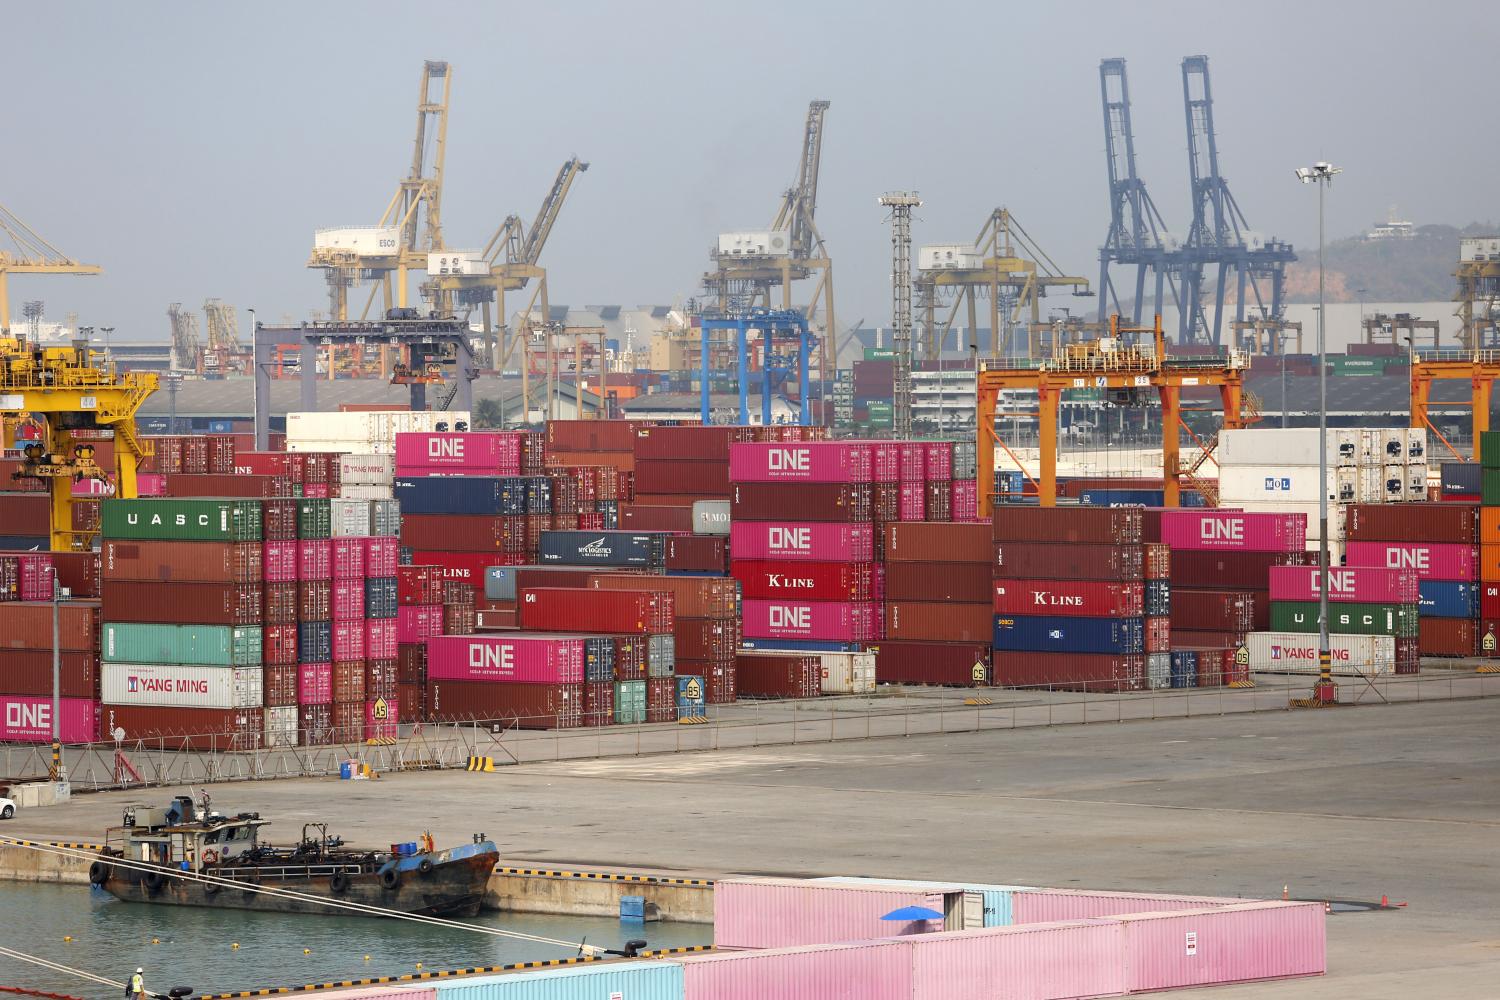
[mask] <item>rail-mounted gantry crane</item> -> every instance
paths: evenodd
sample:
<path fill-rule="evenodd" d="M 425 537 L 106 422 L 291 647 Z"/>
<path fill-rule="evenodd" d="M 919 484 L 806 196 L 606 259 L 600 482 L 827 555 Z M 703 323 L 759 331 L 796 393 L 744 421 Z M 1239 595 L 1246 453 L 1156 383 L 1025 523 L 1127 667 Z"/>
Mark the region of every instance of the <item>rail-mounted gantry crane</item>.
<path fill-rule="evenodd" d="M 45 425 L 41 437 L 26 444 L 23 453 L 24 466 L 16 476 L 40 478 L 47 483 L 51 496 L 50 545 L 53 551 L 74 551 L 91 549 L 96 530 L 74 530 L 73 504 L 85 498 L 73 496 L 73 484 L 84 479 L 105 480 L 106 472 L 95 460 L 95 446 L 88 440 L 75 438 L 73 431 L 113 431 L 116 497 L 134 498 L 137 494 L 136 472 L 141 459 L 150 455 L 150 447 L 135 431 L 135 414 L 158 385 L 156 373 L 119 371 L 98 361 L 99 356 L 79 340 L 68 346 L 45 346 L 12 337 L 0 337 L 0 416 L 29 413 Z"/>
<path fill-rule="evenodd" d="M 711 299 L 710 308 L 716 316 L 726 317 L 753 309 L 792 310 L 792 282 L 818 275 L 805 313 L 810 324 L 814 321 L 821 303 L 825 335 L 819 338 L 819 365 L 821 379 L 828 382 L 837 363 L 831 260 L 815 221 L 825 115 L 830 102 L 818 99 L 809 103 L 795 185 L 785 191 L 769 231 L 722 233 L 713 253 L 715 269 L 704 276 L 703 283 Z M 781 289 L 781 295 L 773 302 L 773 289 Z"/>

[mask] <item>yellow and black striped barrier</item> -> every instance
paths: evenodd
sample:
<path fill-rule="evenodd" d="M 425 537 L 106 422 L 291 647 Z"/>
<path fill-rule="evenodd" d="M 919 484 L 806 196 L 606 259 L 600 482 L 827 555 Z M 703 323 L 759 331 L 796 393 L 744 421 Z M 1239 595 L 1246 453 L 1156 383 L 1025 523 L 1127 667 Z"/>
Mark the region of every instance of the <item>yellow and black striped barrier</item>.
<path fill-rule="evenodd" d="M 966 706 L 975 707 L 993 705 L 994 703 L 993 699 L 981 696 L 967 698 L 962 702 Z"/>
<path fill-rule="evenodd" d="M 678 885 L 705 887 L 712 887 L 715 881 L 711 879 L 681 878 L 674 877 L 605 872 L 554 870 L 506 867 L 496 867 L 495 874 L 518 876 L 564 878 L 642 884 Z"/>
<path fill-rule="evenodd" d="M 99 851 L 104 849 L 104 844 L 79 842 L 45 841 L 35 841 L 11 838 L 0 842 L 0 846 L 43 847 L 52 847 L 75 850 Z"/>
<path fill-rule="evenodd" d="M 487 756 L 469 756 L 467 759 L 466 770 L 472 772 L 491 772 L 495 771 L 495 765 L 493 757 Z"/>
<path fill-rule="evenodd" d="M 504 965 L 475 967 L 348 980 L 202 995 L 198 1000 L 240 1000 L 244 998 L 263 997 L 315 991 L 386 985 L 476 975 L 484 975 L 513 971 L 523 971 L 570 966 L 607 960 L 604 956 L 579 956 L 568 958 L 531 961 Z M 710 952 L 713 946 L 703 945 L 660 949 L 641 952 L 639 958 L 657 958 L 678 954 Z"/>

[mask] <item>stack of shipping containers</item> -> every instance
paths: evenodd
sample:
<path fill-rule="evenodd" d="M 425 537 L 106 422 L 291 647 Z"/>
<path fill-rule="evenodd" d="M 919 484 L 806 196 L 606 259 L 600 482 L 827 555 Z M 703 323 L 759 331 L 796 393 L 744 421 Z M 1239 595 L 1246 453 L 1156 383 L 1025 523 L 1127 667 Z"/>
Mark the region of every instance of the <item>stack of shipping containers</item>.
<path fill-rule="evenodd" d="M 1479 508 L 1465 503 L 1426 504 L 1419 506 L 1354 505 L 1347 510 L 1348 563 L 1349 567 L 1377 567 L 1414 571 L 1419 581 L 1419 609 L 1407 604 L 1399 604 L 1398 621 L 1390 633 L 1398 639 L 1397 665 L 1401 672 L 1416 672 L 1419 655 L 1458 657 L 1473 656 L 1477 649 L 1476 623 L 1480 602 L 1479 559 Z M 1388 605 L 1378 604 L 1362 610 L 1383 619 Z"/>
<path fill-rule="evenodd" d="M 883 682 L 953 685 L 980 685 L 988 682 L 993 624 L 991 526 L 983 523 L 895 523 L 884 527 L 884 557 L 885 635 L 876 652 L 877 676 Z"/>
<path fill-rule="evenodd" d="M 1474 483 L 1479 504 L 1479 552 L 1480 574 L 1479 623 L 1476 630 L 1476 653 L 1487 658 L 1500 654 L 1500 432 L 1484 432 L 1477 443 L 1479 462 L 1465 463 L 1463 467 L 1474 470 L 1463 478 Z M 1449 468 L 1446 463 L 1443 467 L 1445 495 Z"/>
<path fill-rule="evenodd" d="M 1332 567 L 1328 579 L 1330 621 L 1343 622 L 1347 610 L 1389 605 L 1411 607 L 1419 600 L 1418 577 L 1413 571 L 1380 567 Z M 1329 631 L 1331 664 L 1334 674 L 1370 676 L 1415 669 L 1415 639 L 1386 636 Z M 1268 673 L 1319 673 L 1319 634 L 1315 625 L 1310 631 L 1305 627 L 1287 630 L 1253 632 L 1246 639 L 1251 670 Z M 1269 571 L 1270 597 L 1275 606 L 1317 607 L 1320 591 L 1320 570 L 1315 566 L 1274 566 Z"/>
<path fill-rule="evenodd" d="M 44 552 L 0 552 L 0 741 L 47 742 L 52 738 L 53 652 L 52 598 L 54 574 L 65 585 L 52 555 Z M 75 598 L 59 604 L 59 717 L 63 742 L 88 742 L 99 738 L 100 623 L 97 589 L 85 585 L 74 589 Z M 96 560 L 98 554 L 64 554 L 61 558 L 77 563 L 79 557 Z"/>

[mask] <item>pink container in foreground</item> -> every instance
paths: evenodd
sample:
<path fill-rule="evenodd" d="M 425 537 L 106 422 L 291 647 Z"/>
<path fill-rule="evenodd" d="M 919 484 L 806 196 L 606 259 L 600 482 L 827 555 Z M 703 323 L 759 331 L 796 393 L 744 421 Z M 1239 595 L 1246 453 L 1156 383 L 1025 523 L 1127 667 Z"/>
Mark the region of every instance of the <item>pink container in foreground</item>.
<path fill-rule="evenodd" d="M 1323 903 L 1257 901 L 1192 913 L 1164 912 L 1122 915 L 1113 919 L 1123 927 L 1126 988 L 1132 992 L 1325 974 L 1326 970 L 1326 927 Z"/>
<path fill-rule="evenodd" d="M 904 939 L 912 959 L 912 1000 L 988 1000 L 997 996 L 1036 998 L 1075 998 L 1120 995 L 1125 992 L 1126 972 L 1123 966 L 1123 928 L 1117 921 L 1091 920 L 994 928 L 920 935 Z"/>
<path fill-rule="evenodd" d="M 298 578 L 298 541 L 267 541 L 262 544 L 262 574 L 264 583 L 296 582 Z"/>
<path fill-rule="evenodd" d="M 941 929 L 942 921 L 915 921 L 905 924 L 882 921 L 881 916 L 906 906 L 922 906 L 944 913 L 944 890 L 872 885 L 846 885 L 771 878 L 720 879 L 714 883 L 714 939 L 716 946 L 732 948 L 782 948 L 816 944 L 861 941 L 905 931 L 916 934 Z"/>
<path fill-rule="evenodd" d="M 1245 902 L 1241 899 L 1228 897 L 1203 897 L 1156 894 L 1054 889 L 1036 889 L 1014 892 L 1012 899 L 1012 917 L 1014 924 L 1044 923 L 1105 917 L 1121 914 L 1154 911 L 1206 909 Z"/>
<path fill-rule="evenodd" d="M 1333 569 L 1329 575 L 1328 591 L 1330 602 L 1414 603 L 1419 600 L 1419 578 L 1414 571 L 1368 566 L 1348 566 Z M 1271 566 L 1269 572 L 1269 599 L 1273 601 L 1313 601 L 1319 599 L 1319 569 L 1307 566 Z"/>
<path fill-rule="evenodd" d="M 427 640 L 427 675 L 429 679 L 554 684 L 582 683 L 585 678 L 585 651 L 583 638 L 544 637 L 516 634 L 505 636 L 438 636 Z"/>
<path fill-rule="evenodd" d="M 742 521 L 731 524 L 731 559 L 845 562 L 873 562 L 873 531 L 869 525 L 863 524 L 782 521 L 748 522 Z M 788 504 L 795 508 L 795 497 L 788 496 Z"/>
<path fill-rule="evenodd" d="M 408 475 L 402 468 L 408 468 L 480 475 L 515 475 L 519 473 L 522 441 L 520 432 L 403 432 L 395 435 L 395 463 L 397 476 Z"/>
<path fill-rule="evenodd" d="M 873 470 L 873 452 L 870 444 L 861 442 L 770 442 L 764 443 L 738 443 L 730 445 L 730 482 L 782 482 L 859 483 L 871 481 Z"/>
<path fill-rule="evenodd" d="M 1307 515 L 1298 513 L 1252 512 L 1221 510 L 1163 510 L 1161 514 L 1161 541 L 1174 548 L 1189 550 L 1244 551 L 1275 552 L 1302 551 L 1306 548 Z"/>
<path fill-rule="evenodd" d="M 0 741 L 35 743 L 51 742 L 52 734 L 52 698 L 17 695 L 0 695 Z M 100 702 L 85 699 L 62 698 L 59 703 L 61 740 L 66 743 L 93 742 L 99 738 Z"/>
<path fill-rule="evenodd" d="M 841 997 L 857 997 L 861 1000 L 913 1000 L 911 953 L 905 941 L 872 941 L 714 954 L 673 956 L 672 960 L 683 967 L 686 1000 L 824 1000 Z"/>
<path fill-rule="evenodd" d="M 1381 567 L 1415 572 L 1420 580 L 1449 581 L 1474 581 L 1477 577 L 1477 549 L 1470 545 L 1450 543 L 1425 543 L 1417 542 L 1355 541 L 1346 544 L 1346 562 L 1348 566 Z"/>
<path fill-rule="evenodd" d="M 865 641 L 879 638 L 881 617 L 878 604 L 865 602 L 798 601 L 751 599 L 742 601 L 743 635 L 748 638 L 767 639 L 795 639 L 849 641 Z"/>

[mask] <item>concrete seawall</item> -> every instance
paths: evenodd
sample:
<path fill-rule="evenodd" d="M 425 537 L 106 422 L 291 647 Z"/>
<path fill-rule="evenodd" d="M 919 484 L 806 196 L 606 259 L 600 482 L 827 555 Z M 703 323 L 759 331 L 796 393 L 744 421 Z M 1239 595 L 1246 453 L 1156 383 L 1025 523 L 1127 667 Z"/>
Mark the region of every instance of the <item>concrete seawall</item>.
<path fill-rule="evenodd" d="M 87 885 L 89 860 L 15 846 L 0 846 L 0 881 L 49 882 Z"/>

